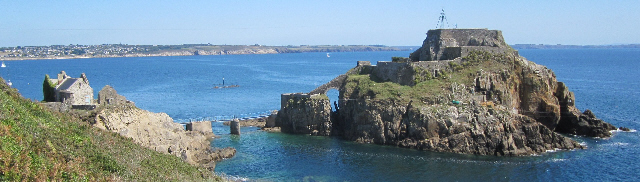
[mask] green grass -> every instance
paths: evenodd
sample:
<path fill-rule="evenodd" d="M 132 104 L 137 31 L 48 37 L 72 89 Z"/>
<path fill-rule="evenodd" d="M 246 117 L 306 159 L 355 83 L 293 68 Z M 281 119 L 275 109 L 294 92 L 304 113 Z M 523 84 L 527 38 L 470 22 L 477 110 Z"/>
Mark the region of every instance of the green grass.
<path fill-rule="evenodd" d="M 414 86 L 402 85 L 388 81 L 384 82 L 365 72 L 350 71 L 345 86 L 346 90 L 344 97 L 353 99 L 358 98 L 366 98 L 374 100 L 392 100 L 398 103 L 407 103 L 411 101 L 415 104 L 449 102 L 444 99 L 450 92 L 450 88 L 452 84 L 464 84 L 468 86 L 474 85 L 475 78 L 480 70 L 495 73 L 512 68 L 514 63 L 514 58 L 504 54 L 493 54 L 486 52 L 471 52 L 468 57 L 464 57 L 460 64 L 453 62 L 449 62 L 449 69 L 441 70 L 440 76 L 436 77 L 429 71 L 421 67 L 414 67 Z"/>
<path fill-rule="evenodd" d="M 75 117 L 66 114 L 50 112 L 39 105 L 21 97 L 16 90 L 0 84 L 0 181 L 121 181 L 219 181 L 223 180 L 205 169 L 189 165 L 177 157 L 156 152 L 137 145 L 130 139 L 122 137 L 115 133 L 105 131 L 95 128 Z M 1 78 L 0 83 L 4 82 Z"/>

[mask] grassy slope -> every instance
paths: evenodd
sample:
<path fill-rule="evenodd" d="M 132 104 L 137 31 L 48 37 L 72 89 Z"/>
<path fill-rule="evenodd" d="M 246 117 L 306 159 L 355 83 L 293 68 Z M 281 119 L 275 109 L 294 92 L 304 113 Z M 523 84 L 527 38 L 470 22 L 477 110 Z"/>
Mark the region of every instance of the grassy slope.
<path fill-rule="evenodd" d="M 451 92 L 450 88 L 452 83 L 463 84 L 470 86 L 473 85 L 475 77 L 480 70 L 497 73 L 501 70 L 513 68 L 514 58 L 504 54 L 493 54 L 485 52 L 473 52 L 468 56 L 463 58 L 462 64 L 454 63 L 449 64 L 450 68 L 446 70 L 442 70 L 444 75 L 437 78 L 431 76 L 429 72 L 417 67 L 416 71 L 416 86 L 406 86 L 388 81 L 382 81 L 367 74 L 353 74 L 349 75 L 345 86 L 348 91 L 347 96 L 351 98 L 362 98 L 366 96 L 375 100 L 394 100 L 398 103 L 406 104 L 410 101 L 423 101 L 412 103 L 419 105 L 424 102 L 429 103 L 437 103 L 437 101 L 441 101 Z"/>
<path fill-rule="evenodd" d="M 50 112 L 39 105 L 21 97 L 15 89 L 8 88 L 0 77 L 0 181 L 62 181 L 106 181 L 116 180 L 135 181 L 221 181 L 221 179 L 205 169 L 192 166 L 173 156 L 159 153 L 142 147 L 136 144 L 130 139 L 122 137 L 115 133 L 109 132 L 94 128 L 77 118 L 64 114 Z"/>

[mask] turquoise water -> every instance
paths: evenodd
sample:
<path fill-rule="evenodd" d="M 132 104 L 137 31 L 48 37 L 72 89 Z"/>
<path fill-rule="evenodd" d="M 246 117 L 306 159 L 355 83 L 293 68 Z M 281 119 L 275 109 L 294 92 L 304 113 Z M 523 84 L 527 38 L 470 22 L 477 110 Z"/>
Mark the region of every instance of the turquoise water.
<path fill-rule="evenodd" d="M 228 128 L 214 122 L 213 129 L 221 138 L 214 140 L 211 145 L 218 147 L 234 147 L 239 150 L 236 156 L 218 163 L 215 171 L 245 178 L 284 181 L 306 180 L 311 181 L 546 181 L 631 181 L 638 180 L 639 167 L 640 139 L 638 132 L 616 132 L 611 139 L 599 139 L 578 137 L 574 138 L 590 147 L 585 150 L 551 152 L 540 156 L 518 157 L 502 157 L 463 155 L 418 151 L 393 147 L 354 143 L 335 138 L 262 132 L 253 127 L 243 128 L 241 136 L 230 136 Z M 45 73 L 53 75 L 64 69 L 69 75 L 76 77 L 85 72 L 96 92 L 106 84 L 114 86 L 118 92 L 135 102 L 139 107 L 156 112 L 165 112 L 177 120 L 184 120 L 231 116 L 247 116 L 279 108 L 280 94 L 290 92 L 307 92 L 354 67 L 357 60 L 388 61 L 393 56 L 408 56 L 409 52 L 357 52 L 353 53 L 332 53 L 329 59 L 325 53 L 168 57 L 14 61 L 6 62 L 8 69 L 0 72 L 5 78 L 10 79 L 25 97 L 38 100 L 42 98 L 41 85 Z M 559 80 L 565 82 L 576 95 L 578 109 L 591 109 L 600 118 L 617 126 L 624 126 L 636 129 L 640 128 L 640 84 L 637 80 L 640 76 L 640 49 L 565 49 L 561 50 L 521 50 L 520 54 L 530 60 L 554 70 Z M 211 89 L 214 85 L 222 82 L 222 76 L 228 84 L 239 84 L 239 88 L 221 89 Z M 337 98 L 335 90 L 330 97 Z"/>

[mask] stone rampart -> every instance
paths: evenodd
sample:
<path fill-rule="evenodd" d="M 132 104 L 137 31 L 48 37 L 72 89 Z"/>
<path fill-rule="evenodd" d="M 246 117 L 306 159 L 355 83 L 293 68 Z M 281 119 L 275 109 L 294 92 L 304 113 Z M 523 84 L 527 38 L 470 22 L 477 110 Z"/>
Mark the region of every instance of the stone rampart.
<path fill-rule="evenodd" d="M 212 133 L 212 128 L 211 121 L 204 121 L 200 122 L 194 122 L 186 123 L 186 130 L 189 131 L 197 131 L 203 133 Z"/>
<path fill-rule="evenodd" d="M 411 66 L 411 63 L 397 63 L 393 62 L 379 61 L 376 66 L 376 67 L 372 69 L 372 74 L 376 77 L 382 81 L 389 81 L 403 85 L 410 85 L 413 78 L 413 74 L 414 70 Z"/>
<path fill-rule="evenodd" d="M 371 66 L 371 62 L 369 61 L 357 61 L 357 66 Z"/>
<path fill-rule="evenodd" d="M 284 93 L 286 94 L 281 94 L 281 111 L 287 104 L 287 103 L 290 99 L 303 98 L 310 98 L 311 95 L 310 94 L 300 93 Z"/>
<path fill-rule="evenodd" d="M 412 53 L 411 58 L 414 61 L 450 60 L 459 57 L 464 57 L 466 52 L 473 50 L 487 50 L 491 52 L 506 52 L 511 50 L 504 40 L 501 31 L 497 30 L 479 29 L 436 29 L 434 30 L 429 30 L 421 48 Z"/>

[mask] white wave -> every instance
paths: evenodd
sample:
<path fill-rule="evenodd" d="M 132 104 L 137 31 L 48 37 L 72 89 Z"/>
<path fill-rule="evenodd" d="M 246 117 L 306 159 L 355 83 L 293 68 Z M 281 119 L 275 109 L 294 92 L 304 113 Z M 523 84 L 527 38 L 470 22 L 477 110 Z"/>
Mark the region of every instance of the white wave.
<path fill-rule="evenodd" d="M 625 146 L 629 145 L 629 143 L 617 142 L 613 142 L 615 143 L 603 144 L 603 146 Z"/>
<path fill-rule="evenodd" d="M 558 162 L 567 161 L 567 159 L 550 159 L 551 162 Z"/>
<path fill-rule="evenodd" d="M 224 173 L 220 172 L 214 172 L 214 174 L 221 177 L 227 181 L 231 181 L 235 182 L 240 181 L 245 182 L 243 181 L 248 181 L 251 179 L 244 177 L 243 177 L 236 175 L 228 175 Z"/>
<path fill-rule="evenodd" d="M 547 153 L 551 153 L 556 152 L 561 150 L 563 149 L 555 148 L 551 150 L 546 150 L 545 152 Z"/>
<path fill-rule="evenodd" d="M 580 142 L 579 145 L 586 147 L 587 147 L 587 143 L 585 142 Z"/>
<path fill-rule="evenodd" d="M 617 132 L 637 132 L 637 130 L 633 129 L 628 130 L 630 131 L 626 131 L 620 130 L 619 128 L 615 130 L 611 130 L 610 132 L 612 133 Z"/>

